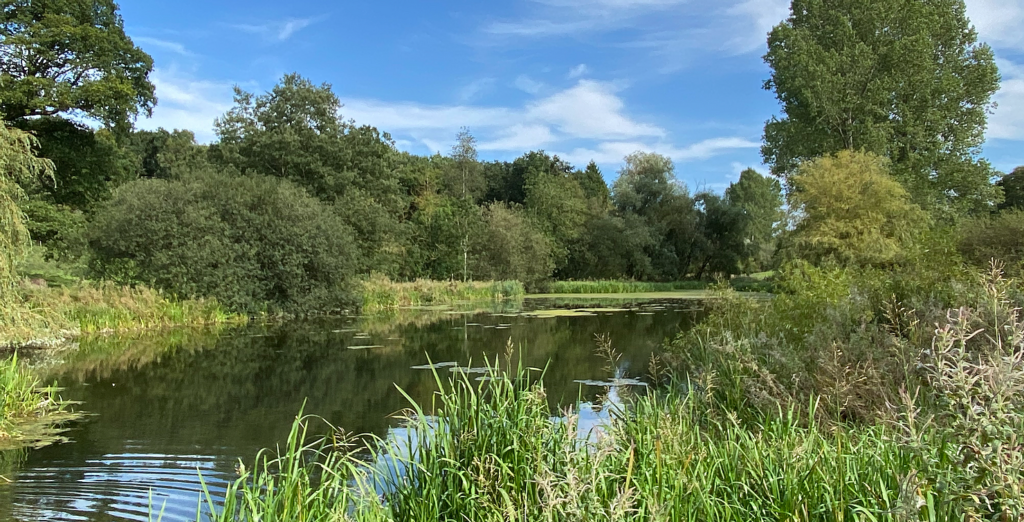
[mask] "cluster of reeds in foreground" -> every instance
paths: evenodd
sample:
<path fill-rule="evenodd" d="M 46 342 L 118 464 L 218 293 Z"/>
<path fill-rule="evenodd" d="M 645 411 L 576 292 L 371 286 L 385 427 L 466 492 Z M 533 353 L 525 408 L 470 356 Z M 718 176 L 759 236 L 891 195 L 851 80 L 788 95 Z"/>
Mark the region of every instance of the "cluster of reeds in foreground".
<path fill-rule="evenodd" d="M 887 343 L 876 347 L 902 361 L 905 376 L 889 375 L 901 387 L 885 413 L 855 419 L 859 392 L 870 377 L 888 365 L 864 359 L 854 368 L 831 349 L 837 360 L 815 362 L 822 371 L 819 391 L 801 395 L 778 375 L 765 375 L 768 360 L 750 346 L 769 341 L 766 326 L 749 325 L 757 306 L 768 306 L 780 314 L 802 308 L 822 314 L 840 313 L 797 292 L 775 304 L 745 304 L 741 313 L 720 313 L 703 332 L 702 368 L 695 368 L 693 381 L 674 382 L 626 403 L 598 433 L 580 433 L 577 415 L 570 411 L 553 420 L 542 384 L 523 368 L 504 374 L 497 370 L 480 382 L 458 375 L 445 382 L 430 409 L 413 406 L 402 435 L 371 443 L 367 457 L 353 440 L 307 416 L 297 419 L 287 445 L 276 453 L 262 453 L 220 500 L 208 496 L 203 507 L 215 520 L 494 521 L 518 520 L 867 521 L 1022 521 L 1024 511 L 1024 319 L 1007 294 L 1010 287 L 996 272 L 979 290 L 975 307 L 950 310 L 923 340 L 914 336 L 906 309 L 878 325 L 890 333 L 875 338 L 862 322 L 852 338 Z M 764 333 L 761 338 L 731 338 L 743 328 Z M 748 321 L 731 327 L 725 324 L 738 317 Z M 331 433 L 311 443 L 311 433 Z M 827 297 L 834 305 L 851 296 L 843 297 Z"/>
<path fill-rule="evenodd" d="M 7 359 L 0 359 L 0 449 L 17 446 L 22 436 L 20 428 L 24 423 L 35 423 L 63 410 L 65 405 L 56 395 L 54 388 L 43 388 L 39 380 L 19 365 L 17 355 Z"/>
<path fill-rule="evenodd" d="M 149 288 L 121 286 L 108 282 L 96 283 L 84 281 L 65 287 L 26 287 L 20 306 L 5 312 L 0 325 L 0 345 L 24 343 L 30 341 L 67 337 L 84 333 L 121 332 L 173 326 L 194 326 L 246 322 L 246 317 L 229 312 L 214 300 L 198 299 L 179 299 Z"/>
<path fill-rule="evenodd" d="M 522 283 L 511 281 L 474 282 L 418 280 L 411 282 L 395 282 L 385 277 L 375 276 L 362 283 L 362 310 L 369 312 L 392 310 L 403 307 L 441 305 L 475 302 L 493 302 L 521 298 L 526 294 Z"/>

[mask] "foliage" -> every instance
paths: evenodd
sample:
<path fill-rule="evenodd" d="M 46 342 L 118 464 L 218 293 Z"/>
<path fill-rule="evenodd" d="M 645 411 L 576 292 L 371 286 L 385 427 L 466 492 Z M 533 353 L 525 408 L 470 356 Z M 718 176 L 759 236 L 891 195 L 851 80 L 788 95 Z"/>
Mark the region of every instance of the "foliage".
<path fill-rule="evenodd" d="M 463 302 L 486 301 L 498 301 L 521 298 L 526 292 L 521 283 L 514 281 L 471 282 L 418 280 L 406 283 L 394 282 L 378 274 L 376 274 L 361 284 L 362 298 L 362 310 L 372 312 L 407 307 L 454 304 Z"/>
<path fill-rule="evenodd" d="M 178 179 L 193 172 L 204 170 L 208 166 L 207 147 L 196 144 L 194 133 L 187 130 L 175 130 L 171 132 L 162 128 L 155 131 L 136 130 L 126 138 L 125 149 L 133 156 L 135 171 L 134 178 Z"/>
<path fill-rule="evenodd" d="M 1010 174 L 1003 176 L 997 184 L 1003 191 L 1004 200 L 999 206 L 999 210 L 1024 210 L 1024 166 L 1015 168 Z"/>
<path fill-rule="evenodd" d="M 696 270 L 694 277 L 699 280 L 708 272 L 729 276 L 740 272 L 740 266 L 747 249 L 745 235 L 750 217 L 744 213 L 742 208 L 732 204 L 726 199 L 712 193 L 701 193 L 694 198 L 701 207 L 698 217 L 697 225 L 699 233 L 696 252 Z"/>
<path fill-rule="evenodd" d="M 776 180 L 759 174 L 756 170 L 748 168 L 741 172 L 739 180 L 728 187 L 725 192 L 725 198 L 729 205 L 737 207 L 744 213 L 744 241 L 746 245 L 746 258 L 743 263 L 748 270 L 754 272 L 770 267 L 774 254 L 777 234 L 781 232 L 784 218 L 782 207 L 784 203 L 781 184 Z"/>
<path fill-rule="evenodd" d="M 20 428 L 31 417 L 48 417 L 66 410 L 66 404 L 59 399 L 54 388 L 43 389 L 39 380 L 19 365 L 17 354 L 11 357 L 0 358 L 0 443 L 6 451 L 12 444 L 16 446 L 33 442 L 20 433 Z"/>
<path fill-rule="evenodd" d="M 979 217 L 966 221 L 962 224 L 960 232 L 959 250 L 967 261 L 979 268 L 986 266 L 994 259 L 1003 263 L 1007 275 L 1016 278 L 1024 276 L 1024 210 L 1006 210 L 997 214 Z"/>
<path fill-rule="evenodd" d="M 985 208 L 996 196 L 990 182 L 991 172 L 987 162 L 978 159 L 992 97 L 999 85 L 999 76 L 991 48 L 977 42 L 977 33 L 969 23 L 962 0 L 907 2 L 900 0 L 845 0 L 833 3 L 820 0 L 793 0 L 790 17 L 771 31 L 765 60 L 773 71 L 764 88 L 772 90 L 782 105 L 783 116 L 766 122 L 762 154 L 774 174 L 787 177 L 795 173 L 802 162 L 844 150 L 863 150 L 890 159 L 893 175 L 919 205 L 945 214 Z"/>
<path fill-rule="evenodd" d="M 38 155 L 54 162 L 54 176 L 41 176 L 23 185 L 34 198 L 80 210 L 88 211 L 97 204 L 107 200 L 115 188 L 134 178 L 132 159 L 117 143 L 113 134 L 106 130 L 95 131 L 81 124 L 55 117 L 44 117 L 21 122 L 19 127 L 39 137 Z"/>
<path fill-rule="evenodd" d="M 471 245 L 473 263 L 471 271 L 474 277 L 486 280 L 502 280 L 519 281 L 529 288 L 533 288 L 550 277 L 554 268 L 554 259 L 552 249 L 552 240 L 547 237 L 521 209 L 498 202 L 488 205 L 483 212 L 483 227 L 475 237 Z"/>
<path fill-rule="evenodd" d="M 44 247 L 48 258 L 60 260 L 71 260 L 78 259 L 85 255 L 88 247 L 85 238 L 85 234 L 87 227 L 87 218 L 84 212 L 62 205 L 53 204 L 41 199 L 25 199 L 19 204 L 27 219 L 25 224 L 34 242 L 41 243 Z"/>
<path fill-rule="evenodd" d="M 149 76 L 153 66 L 152 58 L 135 45 L 127 36 L 116 3 L 112 0 L 10 0 L 5 2 L 0 19 L 0 87 L 0 111 L 7 122 L 29 117 L 75 114 L 97 119 L 109 125 L 125 127 L 140 113 L 150 115 L 156 100 Z"/>
<path fill-rule="evenodd" d="M 343 308 L 348 302 L 348 283 L 354 273 L 357 256 L 349 227 L 328 207 L 286 181 L 259 176 L 244 176 L 210 172 L 179 180 L 139 180 L 118 189 L 110 203 L 97 213 L 90 229 L 90 243 L 95 254 L 94 268 L 105 277 L 122 283 L 144 283 L 183 297 L 212 297 L 235 312 L 256 313 L 264 310 L 297 313 Z"/>
<path fill-rule="evenodd" d="M 872 154 L 842 151 L 833 156 L 828 156 L 805 163 L 791 178 L 790 207 L 799 212 L 792 238 L 802 258 L 819 262 L 829 260 L 845 265 L 886 265 L 897 261 L 916 230 L 922 229 L 927 223 L 927 217 L 910 199 L 908 193 L 888 175 L 886 160 Z"/>

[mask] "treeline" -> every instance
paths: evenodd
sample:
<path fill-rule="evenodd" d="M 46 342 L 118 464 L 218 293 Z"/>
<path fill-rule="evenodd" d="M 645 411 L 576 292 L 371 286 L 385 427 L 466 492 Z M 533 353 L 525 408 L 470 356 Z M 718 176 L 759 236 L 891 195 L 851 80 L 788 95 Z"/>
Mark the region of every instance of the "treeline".
<path fill-rule="evenodd" d="M 55 176 L 38 176 L 22 183 L 28 197 L 22 204 L 31 234 L 55 260 L 84 260 L 93 275 L 125 284 L 148 284 L 185 296 L 213 297 L 237 310 L 258 311 L 267 307 L 300 312 L 343 306 L 356 276 L 378 273 L 393 279 L 520 280 L 534 289 L 553 279 L 627 279 L 663 281 L 760 271 L 770 266 L 776 230 L 782 221 L 781 184 L 748 169 L 722 196 L 707 192 L 692 195 L 676 179 L 672 160 L 652 153 L 630 154 L 611 188 L 594 162 L 582 169 L 538 150 L 510 162 L 478 160 L 472 134 L 462 131 L 449 154 L 426 157 L 400 152 L 386 133 L 342 119 L 340 102 L 328 85 L 316 85 L 297 75 L 288 75 L 270 92 L 258 95 L 237 91 L 235 107 L 216 121 L 217 142 L 200 146 L 189 131 L 95 131 L 58 117 L 27 118 L 16 124 L 39 138 L 39 154 L 55 162 Z"/>
<path fill-rule="evenodd" d="M 885 266 L 903 263 L 925 236 L 957 239 L 966 258 L 978 262 L 993 255 L 1016 263 L 1021 252 L 1021 169 L 1004 178 L 977 155 L 999 76 L 990 48 L 978 42 L 962 12 L 923 4 L 900 13 L 899 31 L 850 33 L 847 27 L 874 27 L 871 7 L 849 6 L 831 34 L 818 26 L 836 23 L 827 12 L 801 8 L 771 36 L 766 60 L 774 71 L 766 85 L 782 102 L 784 117 L 767 122 L 763 152 L 771 178 L 748 169 L 722 194 L 690 191 L 678 181 L 671 159 L 643 151 L 627 156 L 610 187 L 597 165 L 576 166 L 542 151 L 531 151 L 513 161 L 480 161 L 470 130 L 462 130 L 447 153 L 424 157 L 399 151 L 388 133 L 344 119 L 342 106 L 328 84 L 316 84 L 294 73 L 263 94 L 236 91 L 234 106 L 216 121 L 216 141 L 202 146 L 188 130 L 133 130 L 134 118 L 149 113 L 157 102 L 151 81 L 152 60 L 126 36 L 111 0 L 74 0 L 61 7 L 38 1 L 19 4 L 1 14 L 5 57 L 0 103 L 3 121 L 32 141 L 33 152 L 53 165 L 17 177 L 17 201 L 32 239 L 46 248 L 46 256 L 89 276 L 128 285 L 150 285 L 182 297 L 211 297 L 241 312 L 330 310 L 351 305 L 354 280 L 375 274 L 395 280 L 519 280 L 534 290 L 559 279 L 630 279 L 648 282 L 705 279 L 770 270 L 796 258 L 821 263 Z M 89 38 L 65 41 L 54 36 L 77 30 Z M 72 121 L 83 116 L 103 123 L 99 130 Z M 859 44 L 867 54 L 848 53 Z"/>

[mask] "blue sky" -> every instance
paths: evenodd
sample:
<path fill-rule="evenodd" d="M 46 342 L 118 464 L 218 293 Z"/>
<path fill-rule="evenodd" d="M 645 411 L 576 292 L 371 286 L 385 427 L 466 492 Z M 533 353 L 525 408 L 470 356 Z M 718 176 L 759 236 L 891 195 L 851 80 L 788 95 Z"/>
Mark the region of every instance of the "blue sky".
<path fill-rule="evenodd" d="M 154 81 L 159 102 L 152 119 L 139 120 L 140 128 L 188 128 L 204 143 L 213 139 L 212 120 L 231 107 L 232 85 L 260 93 L 270 88 L 286 73 L 297 72 L 318 83 L 329 82 L 343 102 L 342 116 L 389 131 L 401 149 L 420 154 L 449 151 L 459 127 L 468 126 L 477 138 L 482 159 L 512 159 L 529 150 L 544 149 L 582 166 L 593 158 L 612 180 L 625 155 L 636 150 L 656 151 L 674 158 L 678 178 L 691 188 L 721 190 L 747 166 L 762 168 L 758 148 L 764 121 L 778 111 L 773 96 L 761 87 L 769 72 L 762 59 L 767 31 L 787 15 L 787 0 L 617 0 L 393 1 L 359 2 L 252 0 L 121 0 L 127 33 L 155 59 Z M 1024 0 L 968 0 L 968 12 L 984 40 L 994 47 L 1004 79 L 990 123 L 985 155 L 1004 172 L 1024 162 Z"/>

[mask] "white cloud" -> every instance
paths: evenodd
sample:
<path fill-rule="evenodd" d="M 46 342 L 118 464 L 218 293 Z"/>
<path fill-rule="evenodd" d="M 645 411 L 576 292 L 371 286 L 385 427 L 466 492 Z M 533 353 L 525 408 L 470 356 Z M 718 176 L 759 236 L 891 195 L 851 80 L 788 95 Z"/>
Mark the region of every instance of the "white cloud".
<path fill-rule="evenodd" d="M 192 56 L 192 53 L 187 50 L 183 44 L 175 42 L 148 37 L 134 37 L 133 42 L 147 46 L 159 48 L 184 56 Z"/>
<path fill-rule="evenodd" d="M 730 51 L 740 54 L 757 50 L 766 45 L 767 35 L 773 27 L 788 17 L 790 10 L 790 0 L 747 0 L 730 8 L 725 12 L 730 16 L 739 19 L 738 23 L 745 29 L 741 31 L 735 31 L 732 38 L 728 39 L 725 48 Z"/>
<path fill-rule="evenodd" d="M 233 84 L 197 80 L 190 78 L 175 71 L 156 68 L 150 77 L 155 87 L 159 103 L 154 109 L 152 118 L 141 119 L 136 123 L 139 128 L 153 130 L 161 127 L 169 130 L 180 129 L 187 129 L 194 132 L 198 141 L 202 143 L 208 143 L 214 139 L 213 122 L 233 106 Z"/>
<path fill-rule="evenodd" d="M 254 34 L 260 35 L 269 40 L 279 41 L 283 42 L 289 39 L 294 35 L 303 29 L 319 21 L 319 18 L 289 18 L 282 21 L 276 22 L 270 22 L 262 24 L 235 24 L 233 27 L 242 31 Z"/>
<path fill-rule="evenodd" d="M 528 119 L 550 122 L 558 126 L 562 132 L 575 137 L 600 139 L 645 136 L 662 136 L 665 132 L 658 127 L 637 122 L 623 114 L 624 103 L 615 93 L 617 89 L 611 84 L 582 79 L 576 86 L 529 105 L 527 111 Z"/>
<path fill-rule="evenodd" d="M 396 133 L 406 133 L 422 141 L 453 138 L 458 129 L 463 126 L 499 134 L 496 143 L 509 138 L 513 128 L 536 137 L 543 135 L 539 130 L 542 125 L 551 132 L 557 131 L 557 139 L 626 139 L 640 137 L 660 137 L 665 135 L 664 130 L 654 125 L 639 122 L 625 114 L 625 104 L 616 94 L 618 89 L 612 84 L 582 79 L 576 86 L 536 100 L 519 108 L 469 106 L 433 106 L 407 102 L 395 103 L 362 99 L 346 99 L 342 112 L 345 117 Z"/>
<path fill-rule="evenodd" d="M 589 73 L 589 67 L 585 64 L 580 64 L 570 69 L 568 76 L 569 79 L 574 79 L 582 77 Z"/>
<path fill-rule="evenodd" d="M 515 80 L 514 84 L 516 88 L 530 94 L 537 94 L 545 88 L 545 85 L 541 82 L 534 80 L 526 75 L 521 75 Z"/>
<path fill-rule="evenodd" d="M 524 151 L 541 149 L 557 140 L 549 127 L 541 124 L 517 124 L 505 131 L 500 133 L 499 137 L 493 140 L 480 143 L 477 148 L 482 151 Z"/>
<path fill-rule="evenodd" d="M 731 150 L 755 148 L 760 147 L 760 143 L 743 138 L 736 137 L 710 138 L 709 139 L 681 148 L 668 143 L 661 143 L 649 144 L 641 142 L 607 142 L 601 143 L 594 149 L 578 148 L 569 153 L 559 155 L 574 163 L 582 164 L 592 160 L 600 164 L 618 163 L 627 155 L 637 151 L 655 152 L 666 156 L 677 162 L 704 160 Z"/>
<path fill-rule="evenodd" d="M 967 0 L 967 14 L 971 21 L 976 27 L 982 40 L 997 48 L 1006 48 L 1024 52 L 1024 33 L 1021 29 L 1024 24 L 1024 5 L 1018 0 Z"/>
<path fill-rule="evenodd" d="M 493 78 L 482 78 L 472 82 L 463 87 L 459 92 L 459 99 L 463 102 L 467 102 L 471 101 L 484 91 L 490 88 L 495 82 Z"/>
<path fill-rule="evenodd" d="M 1024 66 L 1017 65 L 1007 62 L 1000 61 L 999 66 L 1004 78 L 1000 89 L 995 95 L 994 100 L 997 104 L 997 108 L 990 117 L 987 135 L 990 139 L 1024 140 Z"/>

